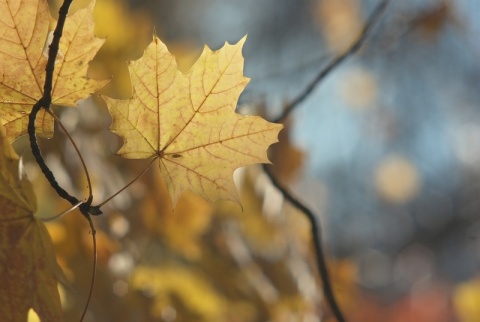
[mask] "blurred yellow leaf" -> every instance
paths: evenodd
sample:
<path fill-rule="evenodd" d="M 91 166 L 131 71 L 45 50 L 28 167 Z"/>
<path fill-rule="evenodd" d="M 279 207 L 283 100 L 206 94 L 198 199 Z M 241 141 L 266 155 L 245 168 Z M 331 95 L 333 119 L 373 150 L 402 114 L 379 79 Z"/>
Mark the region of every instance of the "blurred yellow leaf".
<path fill-rule="evenodd" d="M 198 258 L 201 254 L 201 244 L 199 239 L 204 232 L 209 226 L 212 216 L 212 207 L 206 201 L 194 194 L 187 192 L 181 198 L 174 212 L 161 216 L 162 223 L 158 226 L 162 237 L 166 239 L 170 246 L 189 258 Z"/>
<path fill-rule="evenodd" d="M 391 155 L 381 161 L 376 170 L 375 179 L 376 188 L 379 194 L 386 200 L 393 203 L 404 203 L 410 201 L 418 192 L 420 184 L 420 179 L 416 167 L 407 159 L 399 155 Z"/>
<path fill-rule="evenodd" d="M 360 9 L 357 0 L 317 0 L 316 18 L 319 23 L 326 38 L 328 46 L 335 52 L 340 53 L 342 52 L 352 44 L 362 27 L 362 23 L 360 19 Z"/>
<path fill-rule="evenodd" d="M 144 199 L 141 204 L 141 208 L 140 212 L 145 226 L 145 230 L 150 233 L 155 237 L 159 237 L 166 242 L 171 249 L 192 260 L 200 257 L 202 244 L 200 238 L 210 226 L 213 213 L 213 207 L 206 201 L 202 198 L 188 191 L 181 196 L 174 210 L 172 212 L 172 203 L 169 197 L 164 183 L 160 176 L 160 169 L 154 169 L 154 179 L 151 183 L 152 187 L 149 194 Z"/>
<path fill-rule="evenodd" d="M 453 301 L 456 311 L 459 317 L 461 322 L 478 322 L 480 315 L 480 279 L 476 279 L 472 280 L 459 284 L 456 288 L 454 292 Z"/>
<path fill-rule="evenodd" d="M 341 97 L 348 106 L 357 110 L 362 111 L 373 108 L 378 95 L 378 87 L 377 82 L 373 74 L 367 69 L 358 67 L 349 69 L 344 77 L 342 77 L 342 82 L 340 90 L 341 92 Z"/>
<path fill-rule="evenodd" d="M 25 177 L 19 179 L 18 164 L 18 158 L 7 141 L 4 127 L 0 124 L 0 309 L 2 321 L 26 321 L 29 309 L 33 308 L 43 321 L 62 321 L 62 313 L 57 285 L 61 272 L 56 260 L 52 242 L 44 224 L 32 215 L 36 210 L 36 201 L 31 184 Z"/>
<path fill-rule="evenodd" d="M 113 118 L 112 131 L 124 138 L 124 144 L 117 153 L 123 157 L 136 159 L 149 158 L 158 158 L 161 171 L 174 205 L 182 193 L 187 190 L 194 192 L 210 202 L 220 199 L 238 201 L 238 196 L 233 180 L 233 171 L 237 168 L 251 164 L 269 162 L 266 153 L 268 146 L 276 141 L 281 125 L 269 123 L 259 117 L 253 116 L 242 116 L 234 113 L 238 98 L 248 81 L 243 75 L 243 58 L 240 52 L 245 38 L 235 45 L 227 44 L 217 52 L 212 52 L 207 46 L 188 74 L 182 74 L 178 69 L 174 58 L 168 51 L 165 45 L 155 36 L 152 42 L 146 49 L 143 57 L 130 63 L 130 70 L 133 88 L 133 96 L 130 100 L 105 99 Z"/>

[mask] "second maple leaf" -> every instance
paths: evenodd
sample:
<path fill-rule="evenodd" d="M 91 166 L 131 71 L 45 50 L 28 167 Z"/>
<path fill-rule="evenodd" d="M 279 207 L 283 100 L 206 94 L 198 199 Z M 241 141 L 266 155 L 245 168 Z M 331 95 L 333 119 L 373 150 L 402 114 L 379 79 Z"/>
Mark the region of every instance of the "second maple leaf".
<path fill-rule="evenodd" d="M 188 73 L 184 74 L 179 71 L 174 57 L 155 35 L 152 42 L 147 48 L 142 58 L 130 63 L 129 69 L 133 88 L 132 99 L 121 100 L 104 97 L 113 119 L 111 130 L 123 138 L 124 144 L 117 153 L 122 157 L 135 159 L 158 158 L 160 169 L 174 205 L 184 190 L 189 190 L 212 202 L 218 199 L 231 200 L 239 203 L 238 195 L 233 180 L 233 172 L 237 168 L 257 163 L 268 163 L 267 148 L 276 141 L 282 125 L 270 123 L 257 116 L 244 116 L 235 113 L 238 98 L 250 79 L 243 77 L 243 57 L 241 52 L 245 37 L 234 45 L 226 44 L 220 50 L 213 52 L 206 45 L 200 57 Z"/>

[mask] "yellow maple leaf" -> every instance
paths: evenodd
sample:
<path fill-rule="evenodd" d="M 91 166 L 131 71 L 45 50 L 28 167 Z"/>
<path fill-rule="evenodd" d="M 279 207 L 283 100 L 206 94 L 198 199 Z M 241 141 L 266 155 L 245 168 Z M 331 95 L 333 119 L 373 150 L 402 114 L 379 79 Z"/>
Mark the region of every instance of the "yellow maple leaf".
<path fill-rule="evenodd" d="M 37 313 L 42 321 L 62 321 L 62 311 L 57 287 L 58 279 L 62 273 L 57 263 L 51 239 L 43 223 L 32 215 L 36 209 L 36 200 L 31 183 L 24 177 L 19 179 L 18 164 L 18 158 L 6 139 L 4 126 L 0 125 L 0 316 L 2 321 L 26 321 L 29 309 L 33 308 Z"/>
<path fill-rule="evenodd" d="M 160 169 L 170 195 L 175 205 L 182 191 L 189 190 L 212 202 L 219 199 L 239 201 L 232 175 L 236 168 L 257 163 L 269 163 L 266 152 L 269 145 L 277 142 L 277 136 L 283 125 L 270 123 L 257 116 L 244 116 L 234 113 L 238 98 L 249 80 L 243 76 L 243 58 L 241 51 L 245 37 L 235 45 L 226 44 L 219 50 L 213 53 L 206 45 L 200 57 L 188 73 L 184 74 L 179 71 L 174 58 L 158 37 L 154 36 L 152 43 L 147 47 L 142 58 L 130 63 L 129 67 L 133 89 L 133 97 L 127 100 L 120 100 L 104 97 L 113 119 L 111 130 L 124 139 L 124 144 L 117 153 L 123 157 L 135 159 L 150 158 L 158 158 Z"/>
<path fill-rule="evenodd" d="M 42 96 L 45 77 L 45 68 L 48 57 L 48 47 L 53 35 L 49 28 L 51 18 L 46 0 L 0 0 L 0 123 L 5 126 L 7 138 L 11 141 L 27 132 L 28 116 L 32 107 Z M 85 98 L 105 85 L 107 81 L 99 81 L 86 78 L 88 64 L 105 41 L 94 36 L 94 25 L 92 17 L 94 2 L 93 0 L 88 7 L 78 11 L 67 18 L 60 43 L 59 50 L 55 65 L 52 87 L 52 104 L 74 106 L 77 101 Z M 38 135 L 49 137 L 53 132 L 53 121 L 51 117 L 42 112 L 39 116 L 36 125 Z"/>
<path fill-rule="evenodd" d="M 176 298 L 181 305 L 182 310 L 177 310 L 179 315 L 178 320 L 182 321 L 182 315 L 186 312 L 190 312 L 199 318 L 195 321 L 225 321 L 225 312 L 229 303 L 208 280 L 206 281 L 202 273 L 179 265 L 171 264 L 160 267 L 151 267 L 143 265 L 136 267 L 132 273 L 130 281 L 133 289 L 147 291 L 154 295 L 152 299 L 152 312 L 155 317 L 161 317 L 166 307 L 170 306 L 171 298 Z"/>

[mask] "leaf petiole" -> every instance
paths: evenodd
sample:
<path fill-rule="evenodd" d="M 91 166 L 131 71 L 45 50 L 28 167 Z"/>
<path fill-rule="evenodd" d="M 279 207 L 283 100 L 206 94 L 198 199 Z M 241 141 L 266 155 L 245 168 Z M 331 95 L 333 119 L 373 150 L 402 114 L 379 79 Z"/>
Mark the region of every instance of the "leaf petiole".
<path fill-rule="evenodd" d="M 48 222 L 53 221 L 60 218 L 74 210 L 80 206 L 83 202 L 78 202 L 78 203 L 74 205 L 66 210 L 54 216 L 47 218 L 41 218 L 40 220 L 43 222 Z"/>
<path fill-rule="evenodd" d="M 93 292 L 93 289 L 95 281 L 96 274 L 97 258 L 97 248 L 96 231 L 92 220 L 90 216 L 86 216 L 87 219 L 92 233 L 93 249 L 93 258 L 94 256 L 93 263 L 92 272 L 90 286 L 89 292 L 85 306 L 82 314 L 80 320 L 80 322 L 82 322 L 85 317 Z"/>
<path fill-rule="evenodd" d="M 118 191 L 108 198 L 98 205 L 93 207 L 94 208 L 99 208 L 101 207 L 115 197 L 126 189 L 130 186 L 142 176 L 144 175 L 151 166 L 159 157 L 157 156 L 153 158 L 152 158 L 145 169 L 138 175 L 126 185 Z"/>
<path fill-rule="evenodd" d="M 86 176 L 88 188 L 88 194 L 89 198 L 93 195 L 92 188 L 91 180 L 89 174 L 86 164 L 75 142 L 64 126 L 60 119 L 58 117 L 51 109 L 47 109 L 46 112 L 52 116 L 60 127 L 74 148 L 80 160 Z"/>

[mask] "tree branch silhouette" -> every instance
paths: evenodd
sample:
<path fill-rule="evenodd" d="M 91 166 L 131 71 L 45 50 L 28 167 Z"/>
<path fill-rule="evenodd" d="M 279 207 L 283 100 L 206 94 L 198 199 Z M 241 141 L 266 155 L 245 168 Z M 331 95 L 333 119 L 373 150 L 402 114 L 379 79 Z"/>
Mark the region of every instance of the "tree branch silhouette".
<path fill-rule="evenodd" d="M 319 218 L 315 215 L 313 211 L 296 198 L 281 184 L 270 170 L 268 165 L 264 164 L 263 168 L 274 186 L 281 192 L 285 199 L 302 212 L 306 216 L 310 223 L 313 238 L 318 270 L 323 286 L 323 292 L 326 300 L 334 316 L 338 322 L 344 322 L 346 321 L 336 300 L 331 283 L 325 256 L 322 243 L 322 239 L 321 224 Z M 278 123 L 283 123 L 292 112 L 295 109 L 313 92 L 316 87 L 320 85 L 321 81 L 351 56 L 357 52 L 365 43 L 374 28 L 382 18 L 388 6 L 394 0 L 382 0 L 375 8 L 370 16 L 356 41 L 342 54 L 336 57 L 322 69 L 297 97 L 287 104 L 284 110 L 273 122 Z"/>
<path fill-rule="evenodd" d="M 43 95 L 32 108 L 31 112 L 29 115 L 28 132 L 31 149 L 36 161 L 46 178 L 59 196 L 69 202 L 74 206 L 80 202 L 77 198 L 71 195 L 59 185 L 53 173 L 47 165 L 41 153 L 36 137 L 35 121 L 38 113 L 42 108 L 49 110 L 52 102 L 52 97 L 51 97 L 53 78 L 55 63 L 59 48 L 59 43 L 62 36 L 65 21 L 71 4 L 74 0 L 65 0 L 59 10 L 59 16 L 56 27 L 53 34 L 53 39 L 49 47 L 49 51 L 48 58 L 45 70 L 46 74 L 43 91 Z M 89 214 L 98 215 L 102 213 L 99 207 L 92 207 L 91 204 L 94 196 L 90 193 L 86 202 L 82 202 L 79 208 L 82 214 L 88 219 Z"/>
<path fill-rule="evenodd" d="M 316 216 L 314 212 L 306 206 L 289 192 L 277 179 L 270 170 L 268 164 L 263 164 L 263 169 L 270 179 L 273 185 L 281 192 L 285 199 L 304 214 L 308 219 L 311 225 L 310 229 L 313 237 L 314 246 L 318 271 L 323 285 L 323 293 L 327 303 L 338 322 L 345 322 L 342 312 L 336 300 L 331 283 L 322 242 L 322 238 L 321 225 L 318 216 Z"/>
<path fill-rule="evenodd" d="M 51 94 L 55 62 L 58 52 L 60 39 L 61 39 L 66 18 L 71 4 L 73 0 L 65 0 L 59 10 L 59 16 L 56 27 L 54 31 L 52 42 L 49 47 L 49 53 L 46 68 L 46 74 L 43 95 L 33 107 L 29 116 L 28 131 L 30 141 L 31 149 L 37 163 L 45 176 L 58 195 L 72 204 L 72 208 L 79 207 L 80 211 L 88 221 L 91 229 L 93 244 L 93 270 L 87 302 L 81 315 L 80 322 L 84 320 L 92 295 L 96 274 L 97 254 L 96 231 L 90 215 L 99 215 L 102 213 L 99 206 L 91 206 L 93 199 L 90 180 L 83 159 L 79 153 L 80 158 L 87 174 L 89 185 L 89 195 L 86 202 L 82 202 L 70 194 L 58 184 L 53 173 L 46 164 L 42 155 L 36 139 L 35 119 L 38 113 L 43 107 L 48 113 L 52 100 Z M 68 133 L 65 131 L 78 153 L 78 149 Z M 61 128 L 65 130 L 62 124 Z"/>
<path fill-rule="evenodd" d="M 357 52 L 365 43 L 374 28 L 382 18 L 389 4 L 392 0 L 382 0 L 375 8 L 366 23 L 358 38 L 346 51 L 329 62 L 305 88 L 298 96 L 288 103 L 281 114 L 276 118 L 271 121 L 275 123 L 283 123 L 286 118 L 290 115 L 292 111 L 300 105 L 313 91 L 320 83 L 327 76 L 348 58 Z"/>

